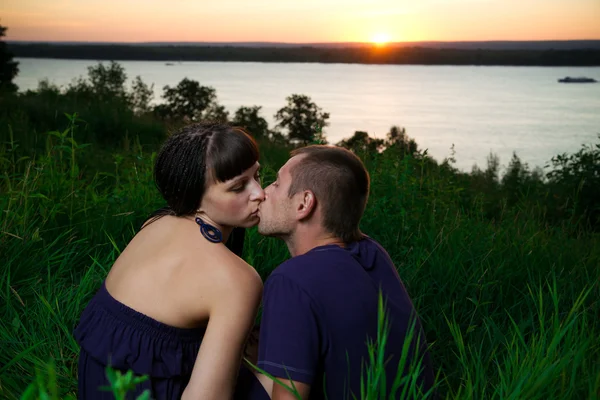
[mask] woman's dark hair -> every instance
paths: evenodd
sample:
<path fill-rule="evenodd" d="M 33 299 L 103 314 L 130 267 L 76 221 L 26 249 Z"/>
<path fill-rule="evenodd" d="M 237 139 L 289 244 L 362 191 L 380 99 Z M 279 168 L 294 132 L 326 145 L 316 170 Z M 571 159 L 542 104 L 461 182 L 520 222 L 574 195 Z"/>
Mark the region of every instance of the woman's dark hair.
<path fill-rule="evenodd" d="M 148 224 L 165 215 L 185 216 L 194 214 L 200 206 L 207 184 L 211 179 L 218 182 L 223 182 L 236 177 L 255 164 L 259 159 L 259 151 L 255 140 L 242 128 L 220 123 L 204 123 L 192 124 L 184 127 L 169 137 L 163 145 L 156 159 L 154 170 L 154 178 L 156 186 L 168 205 L 156 211 L 150 216 Z"/>

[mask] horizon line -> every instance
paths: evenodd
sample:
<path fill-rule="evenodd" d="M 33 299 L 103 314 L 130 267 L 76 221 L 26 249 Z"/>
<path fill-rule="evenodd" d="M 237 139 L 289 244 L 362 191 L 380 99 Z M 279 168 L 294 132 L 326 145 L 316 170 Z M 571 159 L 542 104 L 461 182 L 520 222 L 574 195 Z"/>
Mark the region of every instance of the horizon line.
<path fill-rule="evenodd" d="M 120 44 L 149 44 L 192 43 L 223 44 L 273 44 L 296 45 L 331 44 L 375 44 L 371 41 L 347 41 L 295 42 L 273 41 L 263 41 L 259 40 L 253 41 L 196 41 L 186 40 L 154 41 L 105 41 L 83 40 L 41 40 L 33 39 L 29 40 L 21 39 L 10 39 L 6 38 L 5 42 L 24 42 L 47 43 L 97 43 Z M 589 42 L 596 41 L 600 42 L 600 38 L 589 38 L 585 39 L 538 39 L 530 40 L 524 39 L 520 40 L 502 39 L 478 40 L 426 40 L 404 41 L 394 41 L 386 42 L 385 45 L 423 43 L 519 43 L 533 43 L 556 42 Z"/>

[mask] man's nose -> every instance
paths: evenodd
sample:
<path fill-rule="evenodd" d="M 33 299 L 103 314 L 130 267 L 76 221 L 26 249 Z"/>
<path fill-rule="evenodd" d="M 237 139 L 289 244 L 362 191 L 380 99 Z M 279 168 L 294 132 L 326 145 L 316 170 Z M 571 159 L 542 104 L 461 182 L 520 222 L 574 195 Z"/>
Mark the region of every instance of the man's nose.
<path fill-rule="evenodd" d="M 268 185 L 264 190 L 265 196 L 265 198 L 268 197 L 271 190 L 272 185 Z"/>

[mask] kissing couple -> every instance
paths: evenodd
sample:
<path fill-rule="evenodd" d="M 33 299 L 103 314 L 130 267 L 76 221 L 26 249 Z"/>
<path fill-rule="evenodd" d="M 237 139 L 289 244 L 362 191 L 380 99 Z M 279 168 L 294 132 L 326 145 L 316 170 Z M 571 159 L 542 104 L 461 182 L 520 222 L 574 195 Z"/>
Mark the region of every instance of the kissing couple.
<path fill-rule="evenodd" d="M 167 206 L 151 215 L 121 253 L 79 319 L 73 335 L 80 346 L 78 370 L 78 399 L 112 399 L 110 392 L 98 390 L 107 384 L 106 367 L 150 377 L 138 385 L 131 399 L 148 389 L 152 398 L 161 400 L 266 399 L 360 399 L 362 382 L 369 363 L 369 345 L 377 342 L 380 304 L 385 305 L 388 332 L 384 345 L 385 391 L 401 393 L 409 384 L 413 399 L 433 394 L 434 373 L 419 317 L 386 249 L 358 228 L 369 198 L 370 176 L 362 161 L 353 152 L 337 146 L 311 145 L 293 150 L 288 161 L 279 170 L 275 181 L 265 188 L 261 186 L 259 146 L 246 130 L 225 124 L 198 123 L 185 126 L 166 140 L 157 156 L 154 168 L 155 183 Z M 291 256 L 270 274 L 264 283 L 254 267 L 242 259 L 245 229 L 257 226 L 258 234 L 283 240 Z M 397 374 L 411 378 L 394 388 Z M 254 326 L 260 309 L 260 323 Z"/>

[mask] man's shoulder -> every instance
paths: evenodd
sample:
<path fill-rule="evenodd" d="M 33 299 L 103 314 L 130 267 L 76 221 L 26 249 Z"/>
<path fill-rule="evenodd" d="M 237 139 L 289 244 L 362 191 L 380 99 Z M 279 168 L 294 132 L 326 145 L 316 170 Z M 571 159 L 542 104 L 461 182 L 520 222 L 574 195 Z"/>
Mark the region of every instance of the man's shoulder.
<path fill-rule="evenodd" d="M 327 271 L 332 270 L 329 268 L 333 263 L 343 262 L 347 257 L 344 251 L 334 251 L 337 249 L 327 248 L 316 248 L 306 253 L 293 257 L 285 261 L 275 268 L 268 279 L 285 279 L 293 282 L 302 287 L 310 287 L 319 282 L 327 281 Z"/>
<path fill-rule="evenodd" d="M 357 242 L 353 242 L 344 248 L 332 245 L 317 247 L 304 254 L 290 258 L 274 269 L 270 276 L 274 278 L 279 277 L 293 281 L 301 285 L 314 285 L 320 282 L 338 279 L 340 273 L 347 271 L 346 266 L 350 263 L 362 264 L 364 268 L 369 269 L 376 265 L 384 264 L 393 268 L 393 263 L 389 254 L 379 242 L 369 236 L 365 236 Z"/>
<path fill-rule="evenodd" d="M 293 257 L 285 261 L 275 268 L 271 274 L 271 276 L 283 276 L 291 278 L 304 275 L 317 268 L 321 265 L 324 258 L 322 255 L 315 255 L 311 253 L 305 254 Z"/>
<path fill-rule="evenodd" d="M 387 254 L 387 250 L 385 249 L 381 243 L 380 243 L 375 239 L 367 235 L 363 234 L 363 238 L 359 241 L 366 243 L 368 245 L 373 247 L 382 252 Z"/>

